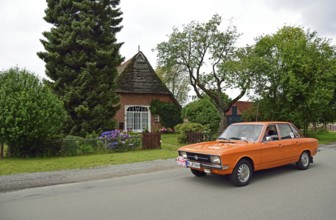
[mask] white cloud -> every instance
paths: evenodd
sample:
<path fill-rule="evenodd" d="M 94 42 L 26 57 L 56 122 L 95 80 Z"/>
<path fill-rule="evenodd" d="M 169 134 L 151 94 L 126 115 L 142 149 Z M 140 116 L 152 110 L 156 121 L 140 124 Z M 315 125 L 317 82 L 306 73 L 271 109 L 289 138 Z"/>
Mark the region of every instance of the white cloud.
<path fill-rule="evenodd" d="M 46 6 L 45 2 L 10 0 L 6 0 L 0 2 L 0 17 L 1 15 L 0 24 L 1 29 L 0 40 L 0 69 L 3 70 L 17 65 L 21 68 L 25 68 L 37 74 L 42 77 L 44 77 L 44 62 L 37 57 L 36 53 L 44 49 L 39 40 L 42 38 L 42 32 L 48 29 L 49 25 L 43 20 L 44 10 Z"/>
<path fill-rule="evenodd" d="M 336 0 L 294 0 L 285 0 L 281 1 L 275 0 L 262 0 L 267 6 L 275 12 L 281 10 L 286 10 L 290 13 L 297 13 L 301 14 L 301 20 L 294 24 L 302 25 L 306 28 L 309 28 L 315 31 L 317 31 L 319 35 L 323 37 L 327 37 L 335 39 L 336 35 Z"/>
<path fill-rule="evenodd" d="M 255 0 L 251 1 L 237 0 L 211 0 L 207 1 L 195 0 L 122 0 L 120 4 L 124 19 L 122 23 L 124 27 L 117 36 L 119 42 L 125 42 L 120 51 L 127 60 L 137 53 L 139 45 L 155 69 L 156 63 L 156 53 L 151 51 L 160 42 L 167 40 L 167 35 L 171 34 L 173 26 L 180 27 L 194 20 L 201 22 L 207 22 L 213 14 L 218 13 L 227 20 L 233 18 L 233 23 L 243 35 L 240 40 L 240 45 L 253 44 L 254 38 L 263 34 L 272 34 L 285 25 L 300 25 L 318 31 L 319 35 L 335 38 L 336 22 L 335 16 L 336 4 L 333 0 L 286 0 L 282 1 L 274 0 Z M 1 29 L 0 40 L 0 70 L 7 69 L 13 66 L 25 67 L 43 77 L 44 77 L 44 62 L 36 56 L 36 52 L 45 50 L 39 40 L 43 37 L 41 32 L 49 30 L 50 25 L 43 20 L 44 12 L 47 5 L 44 0 L 0 0 L 0 25 Z"/>

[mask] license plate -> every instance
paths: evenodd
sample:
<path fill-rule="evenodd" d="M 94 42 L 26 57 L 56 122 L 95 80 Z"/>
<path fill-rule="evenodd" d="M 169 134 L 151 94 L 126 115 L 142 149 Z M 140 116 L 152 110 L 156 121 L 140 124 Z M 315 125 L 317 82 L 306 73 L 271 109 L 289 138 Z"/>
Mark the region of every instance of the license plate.
<path fill-rule="evenodd" d="M 188 163 L 188 167 L 200 169 L 201 167 L 200 163 L 196 162 L 193 162 L 189 161 Z"/>

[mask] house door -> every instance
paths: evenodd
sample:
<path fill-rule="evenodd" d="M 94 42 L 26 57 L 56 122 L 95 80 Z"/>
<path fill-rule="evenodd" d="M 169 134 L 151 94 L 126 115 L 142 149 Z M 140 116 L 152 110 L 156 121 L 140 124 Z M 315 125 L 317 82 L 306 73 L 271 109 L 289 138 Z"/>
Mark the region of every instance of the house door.
<path fill-rule="evenodd" d="M 149 121 L 150 123 L 149 116 L 149 111 L 148 107 L 144 106 L 130 106 L 126 108 L 126 130 L 131 130 L 135 132 L 142 132 L 146 130 L 150 131 L 150 126 Z"/>

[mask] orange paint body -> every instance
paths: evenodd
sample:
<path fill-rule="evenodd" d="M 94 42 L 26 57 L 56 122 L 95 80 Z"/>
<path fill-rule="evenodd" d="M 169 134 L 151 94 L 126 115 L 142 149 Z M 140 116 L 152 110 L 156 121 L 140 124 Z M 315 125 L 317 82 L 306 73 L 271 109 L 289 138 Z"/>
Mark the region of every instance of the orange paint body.
<path fill-rule="evenodd" d="M 241 139 L 219 139 L 214 141 L 197 143 L 185 146 L 178 149 L 180 157 L 185 151 L 186 153 L 185 159 L 192 162 L 200 163 L 200 167 L 189 167 L 197 170 L 210 172 L 214 174 L 223 175 L 231 174 L 237 163 L 242 159 L 246 159 L 250 161 L 254 171 L 272 168 L 297 162 L 300 158 L 300 155 L 305 151 L 309 153 L 311 163 L 317 152 L 318 144 L 317 139 L 304 137 L 293 124 L 286 122 L 250 122 L 248 123 L 236 123 L 236 125 L 258 126 L 259 136 L 254 139 L 254 141 L 248 141 L 241 137 Z M 199 159 L 202 155 L 210 157 L 213 156 L 220 156 L 220 163 L 216 164 L 215 167 L 210 158 L 208 162 L 200 161 Z M 269 128 L 273 129 L 276 134 L 271 135 L 267 138 L 267 133 Z"/>

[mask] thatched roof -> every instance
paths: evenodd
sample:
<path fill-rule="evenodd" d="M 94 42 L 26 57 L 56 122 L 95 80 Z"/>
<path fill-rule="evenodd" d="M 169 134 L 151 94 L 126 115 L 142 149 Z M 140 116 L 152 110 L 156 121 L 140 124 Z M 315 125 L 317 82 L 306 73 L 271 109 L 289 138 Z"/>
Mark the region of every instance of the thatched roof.
<path fill-rule="evenodd" d="M 123 63 L 118 69 L 119 74 L 117 78 L 117 88 L 116 92 L 121 93 L 141 93 L 162 94 L 166 94 L 171 95 L 171 92 L 169 90 L 156 74 L 149 62 L 142 52 L 139 52 L 129 60 Z"/>

